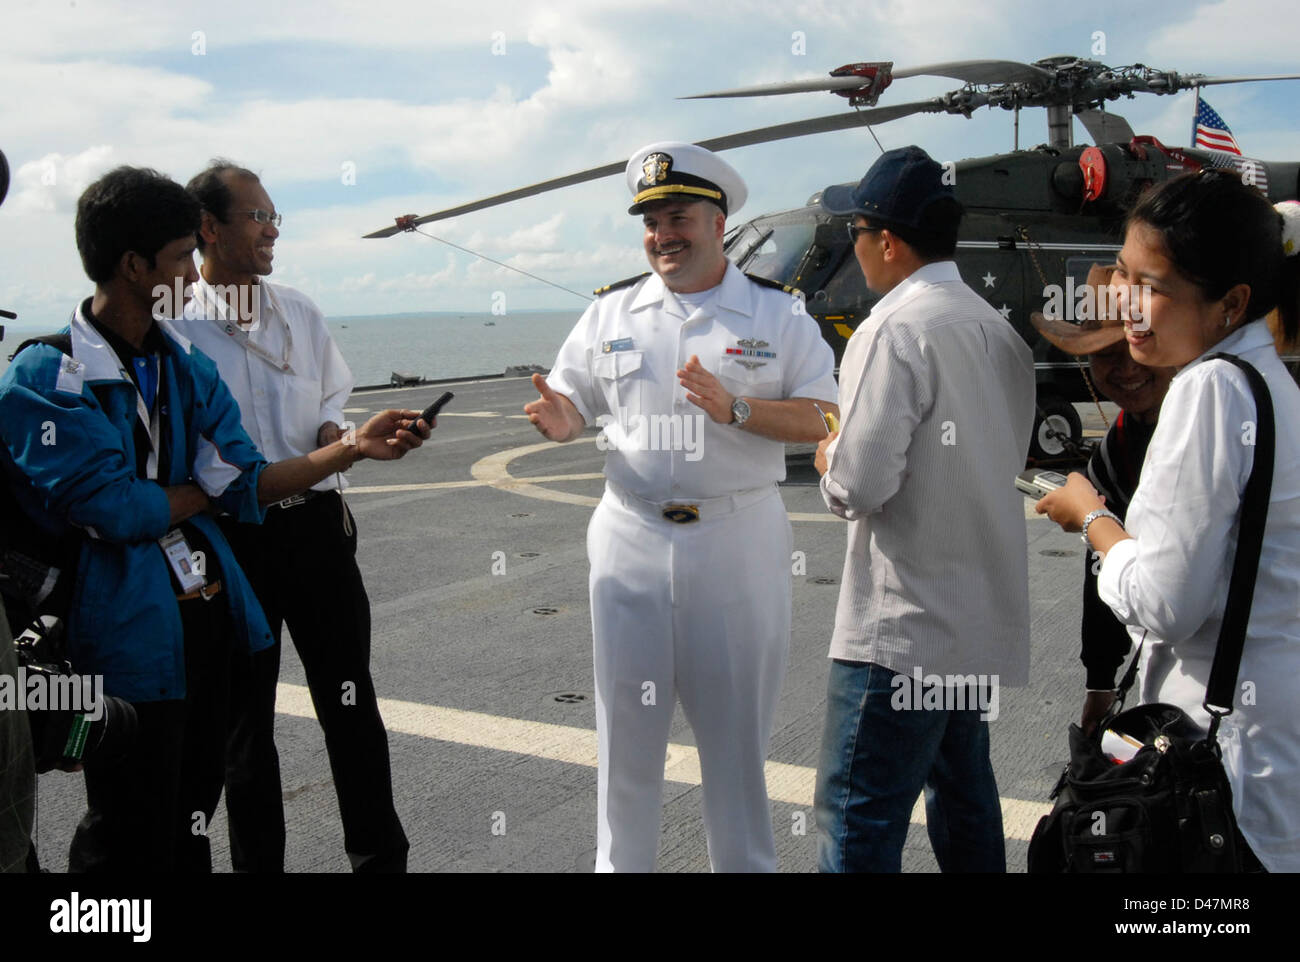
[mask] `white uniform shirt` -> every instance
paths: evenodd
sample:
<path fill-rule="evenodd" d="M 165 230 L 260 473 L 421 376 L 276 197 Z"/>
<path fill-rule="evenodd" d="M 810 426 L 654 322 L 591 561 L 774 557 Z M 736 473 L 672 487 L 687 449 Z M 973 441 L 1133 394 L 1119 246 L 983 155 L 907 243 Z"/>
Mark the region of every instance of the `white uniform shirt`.
<path fill-rule="evenodd" d="M 343 408 L 354 384 L 353 376 L 329 333 L 321 312 L 309 298 L 293 288 L 260 280 L 255 287 L 259 297 L 257 323 L 247 333 L 247 346 L 231 310 L 202 277 L 194 284 L 194 296 L 186 305 L 184 320 L 175 322 L 185 335 L 214 362 L 238 404 L 244 429 L 268 460 L 274 462 L 302 455 L 316 449 L 319 426 L 327 421 L 344 422 Z M 340 487 L 337 473 L 312 486 L 317 490 L 333 490 Z"/>
<path fill-rule="evenodd" d="M 1129 538 L 1116 544 L 1103 560 L 1098 579 L 1098 593 L 1138 640 L 1147 628 L 1142 658 L 1142 701 L 1175 704 L 1204 726 L 1210 719 L 1201 707 L 1222 621 L 1237 542 L 1240 502 L 1253 462 L 1254 399 L 1245 376 L 1231 363 L 1195 360 L 1176 375 L 1165 398 L 1126 519 Z M 1279 359 L 1264 320 L 1244 325 L 1210 351 L 1239 355 L 1257 368 L 1269 386 L 1276 422 L 1275 468 L 1257 580 L 1232 713 L 1223 720 L 1218 736 L 1240 829 L 1269 871 L 1300 872 L 1300 433 L 1300 391 Z"/>
<path fill-rule="evenodd" d="M 830 657 L 874 663 L 904 674 L 997 674 L 1002 685 L 1021 685 L 1028 681 L 1029 627 L 1026 530 L 1022 498 L 1012 483 L 1025 462 L 1034 411 L 1034 376 L 1031 352 L 1012 326 L 962 282 L 954 262 L 925 264 L 881 299 L 850 338 L 841 363 L 842 433 L 828 448 L 829 469 L 822 479 L 823 496 L 830 510 L 850 520 L 847 551 Z"/>
<path fill-rule="evenodd" d="M 587 422 L 605 425 L 606 478 L 644 500 L 656 502 L 717 497 L 776 483 L 785 478 L 784 444 L 726 424 L 717 424 L 689 400 L 675 373 L 694 355 L 735 396 L 777 400 L 799 397 L 834 401 L 833 353 L 797 297 L 753 282 L 729 262 L 722 282 L 698 311 L 685 308 L 656 274 L 601 296 L 589 307 L 561 347 L 547 384 L 572 401 Z"/>

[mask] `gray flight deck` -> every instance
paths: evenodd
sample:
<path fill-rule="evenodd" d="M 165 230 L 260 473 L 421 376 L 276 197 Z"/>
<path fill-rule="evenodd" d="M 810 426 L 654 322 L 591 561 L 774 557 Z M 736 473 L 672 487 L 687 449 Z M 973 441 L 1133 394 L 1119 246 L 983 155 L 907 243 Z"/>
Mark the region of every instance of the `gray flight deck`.
<path fill-rule="evenodd" d="M 396 805 L 411 842 L 411 871 L 589 871 L 594 861 L 596 790 L 594 715 L 585 531 L 601 487 L 602 454 L 588 436 L 567 446 L 547 445 L 520 412 L 535 395 L 527 378 L 494 379 L 354 393 L 347 411 L 357 423 L 386 406 L 421 408 L 446 388 L 456 393 L 429 443 L 396 464 L 361 463 L 351 471 L 348 499 L 360 533 L 359 559 L 373 607 L 372 671 L 389 733 Z M 1078 538 L 1037 517 L 1027 522 L 1033 645 L 1031 684 L 1001 692 L 998 718 L 991 723 L 993 762 L 1004 804 L 1009 871 L 1024 872 L 1029 833 L 1064 762 L 1066 724 L 1077 717 L 1084 688 L 1077 641 L 1084 550 Z M 790 657 L 769 756 L 769 792 L 782 872 L 814 871 L 816 840 L 810 800 L 824 714 L 827 655 L 845 543 L 844 525 L 825 512 L 804 447 L 792 449 L 791 480 L 781 488 L 805 567 L 794 577 L 794 625 Z M 296 872 L 348 872 L 330 770 L 299 662 L 287 638 L 276 717 L 288 835 L 287 869 Z M 708 871 L 693 737 L 679 709 L 673 724 L 664 797 L 660 871 Z M 41 776 L 37 841 L 46 868 L 64 871 L 69 839 L 85 805 L 81 776 L 56 772 Z M 937 871 L 923 825 L 914 817 L 904 856 L 904 871 Z M 223 807 L 210 830 L 216 871 L 230 871 Z M 1103 427 L 1094 406 L 1078 406 L 1090 434 Z"/>

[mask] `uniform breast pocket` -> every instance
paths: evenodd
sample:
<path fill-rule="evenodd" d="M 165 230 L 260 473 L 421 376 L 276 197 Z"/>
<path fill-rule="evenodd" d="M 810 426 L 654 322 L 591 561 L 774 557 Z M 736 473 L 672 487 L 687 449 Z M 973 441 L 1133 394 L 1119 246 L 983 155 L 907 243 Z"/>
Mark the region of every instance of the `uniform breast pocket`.
<path fill-rule="evenodd" d="M 717 375 L 729 393 L 738 396 L 768 399 L 783 399 L 782 369 L 778 358 L 758 359 L 725 355 L 720 358 Z"/>
<path fill-rule="evenodd" d="M 640 409 L 640 386 L 644 375 L 643 366 L 643 351 L 616 351 L 595 355 L 592 360 L 592 368 L 597 390 L 601 392 L 611 413 L 623 408 Z"/>

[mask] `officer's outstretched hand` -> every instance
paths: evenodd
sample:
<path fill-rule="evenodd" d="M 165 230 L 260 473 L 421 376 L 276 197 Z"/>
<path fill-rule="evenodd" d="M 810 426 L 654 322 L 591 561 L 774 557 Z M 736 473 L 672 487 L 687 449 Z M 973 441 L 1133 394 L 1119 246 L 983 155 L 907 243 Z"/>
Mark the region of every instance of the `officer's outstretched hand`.
<path fill-rule="evenodd" d="M 355 442 L 362 457 L 377 460 L 394 460 L 402 457 L 408 451 L 420 446 L 430 435 L 431 428 L 419 419 L 420 412 L 412 410 L 387 409 L 373 416 L 356 431 Z"/>
<path fill-rule="evenodd" d="M 549 440 L 559 442 L 568 441 L 580 434 L 585 426 L 585 420 L 568 398 L 552 390 L 542 375 L 533 373 L 531 380 L 540 395 L 538 399 L 525 405 L 523 410 L 537 430 Z"/>
<path fill-rule="evenodd" d="M 681 384 L 687 391 L 687 400 L 704 410 L 714 422 L 728 425 L 733 419 L 732 405 L 735 399 L 721 384 L 715 376 L 703 367 L 697 355 L 692 355 L 682 369 L 678 370 L 677 375 Z"/>

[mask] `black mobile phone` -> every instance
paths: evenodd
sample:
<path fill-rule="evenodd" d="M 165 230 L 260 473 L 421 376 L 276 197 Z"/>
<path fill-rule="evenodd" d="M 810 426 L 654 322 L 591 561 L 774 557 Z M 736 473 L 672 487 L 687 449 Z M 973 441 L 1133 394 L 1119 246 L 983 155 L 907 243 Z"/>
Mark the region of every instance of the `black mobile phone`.
<path fill-rule="evenodd" d="M 421 413 L 418 420 L 423 420 L 427 425 L 431 425 L 433 420 L 439 412 L 455 395 L 451 392 L 445 392 Z"/>

